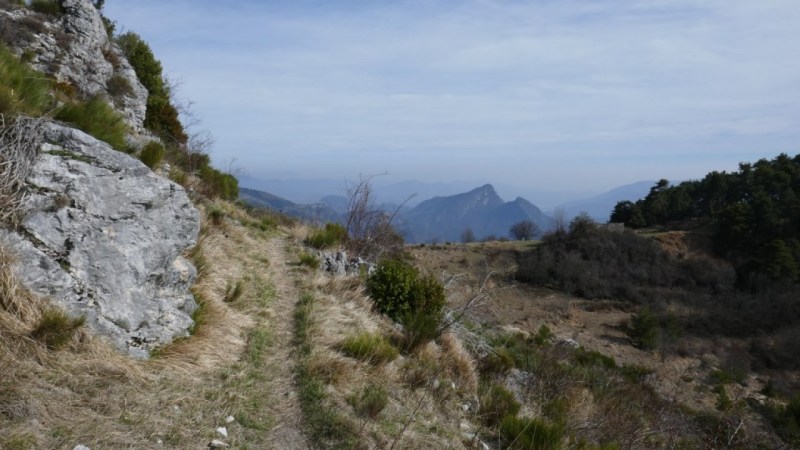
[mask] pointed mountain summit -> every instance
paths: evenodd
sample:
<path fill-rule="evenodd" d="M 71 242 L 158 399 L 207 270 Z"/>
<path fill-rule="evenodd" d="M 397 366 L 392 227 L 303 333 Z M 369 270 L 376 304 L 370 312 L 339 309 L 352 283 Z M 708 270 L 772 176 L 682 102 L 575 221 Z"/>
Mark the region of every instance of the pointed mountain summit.
<path fill-rule="evenodd" d="M 435 197 L 421 203 L 403 215 L 402 229 L 405 233 L 408 242 L 457 241 L 465 229 L 471 228 L 479 239 L 488 236 L 507 236 L 511 225 L 522 220 L 533 220 L 543 232 L 553 228 L 553 220 L 545 215 L 540 209 L 521 197 L 511 202 L 504 203 L 490 183 L 468 192 L 444 197 Z"/>

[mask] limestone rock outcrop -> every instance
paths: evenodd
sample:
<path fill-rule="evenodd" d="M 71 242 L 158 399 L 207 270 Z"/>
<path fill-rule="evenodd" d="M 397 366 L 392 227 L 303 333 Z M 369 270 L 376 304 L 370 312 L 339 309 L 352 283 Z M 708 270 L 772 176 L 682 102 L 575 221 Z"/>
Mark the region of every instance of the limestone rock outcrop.
<path fill-rule="evenodd" d="M 197 306 L 189 290 L 197 271 L 181 254 L 196 243 L 200 227 L 200 216 L 181 186 L 155 174 L 139 161 L 80 131 L 56 123 L 47 123 L 42 149 L 27 180 L 31 192 L 26 204 L 27 212 L 19 228 L 13 231 L 0 231 L 0 241 L 17 252 L 17 275 L 32 292 L 48 297 L 74 315 L 84 315 L 88 326 L 98 334 L 105 336 L 118 348 L 137 357 L 147 357 L 151 350 L 187 334 L 193 323 L 191 315 Z"/>
<path fill-rule="evenodd" d="M 15 52 L 26 57 L 33 68 L 53 76 L 67 86 L 71 86 L 84 96 L 104 95 L 122 115 L 134 132 L 142 131 L 146 112 L 147 90 L 139 81 L 132 67 L 122 54 L 118 46 L 110 40 L 99 13 L 89 0 L 62 0 L 63 15 L 57 16 L 39 14 L 24 8 L 0 10 L 0 30 Z"/>

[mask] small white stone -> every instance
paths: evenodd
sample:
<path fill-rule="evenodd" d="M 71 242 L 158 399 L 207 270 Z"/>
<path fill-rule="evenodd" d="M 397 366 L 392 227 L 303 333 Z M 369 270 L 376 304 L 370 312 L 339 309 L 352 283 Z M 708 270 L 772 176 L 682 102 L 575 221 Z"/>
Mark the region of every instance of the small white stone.
<path fill-rule="evenodd" d="M 451 388 L 454 390 L 456 390 L 456 384 L 453 382 L 451 382 Z"/>
<path fill-rule="evenodd" d="M 229 416 L 226 417 L 225 422 L 227 424 L 233 423 L 235 420 L 235 418 L 234 417 L 229 415 Z"/>
<path fill-rule="evenodd" d="M 439 380 L 437 378 L 433 383 L 433 389 L 436 390 L 439 388 L 440 384 Z"/>
<path fill-rule="evenodd" d="M 208 445 L 209 448 L 227 448 L 228 446 L 229 445 L 219 440 L 216 440 L 216 439 L 211 441 Z"/>
<path fill-rule="evenodd" d="M 73 449 L 74 450 L 91 450 L 90 448 L 81 444 L 77 444 Z"/>
<path fill-rule="evenodd" d="M 471 406 L 469 403 L 466 403 L 461 405 L 461 409 L 465 412 L 468 412 L 470 410 Z"/>
<path fill-rule="evenodd" d="M 224 437 L 228 437 L 228 432 L 226 427 L 218 427 L 217 429 L 216 427 L 216 432 Z"/>

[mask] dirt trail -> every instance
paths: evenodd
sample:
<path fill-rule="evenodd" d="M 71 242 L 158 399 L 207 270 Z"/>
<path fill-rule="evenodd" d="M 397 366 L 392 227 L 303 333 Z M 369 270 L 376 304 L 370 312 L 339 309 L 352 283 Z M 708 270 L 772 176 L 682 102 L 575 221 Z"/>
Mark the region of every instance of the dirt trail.
<path fill-rule="evenodd" d="M 270 387 L 268 395 L 274 396 L 274 408 L 272 412 L 277 424 L 269 432 L 269 440 L 275 449 L 311 449 L 302 431 L 303 419 L 295 385 L 295 367 L 297 363 L 296 347 L 293 340 L 294 322 L 293 316 L 299 294 L 292 273 L 292 269 L 288 263 L 289 257 L 285 249 L 286 240 L 280 237 L 276 237 L 269 240 L 265 248 L 266 254 L 270 262 L 267 277 L 275 284 L 277 298 L 270 306 L 271 317 L 269 321 L 271 326 L 272 344 L 266 357 L 271 379 L 269 383 Z"/>

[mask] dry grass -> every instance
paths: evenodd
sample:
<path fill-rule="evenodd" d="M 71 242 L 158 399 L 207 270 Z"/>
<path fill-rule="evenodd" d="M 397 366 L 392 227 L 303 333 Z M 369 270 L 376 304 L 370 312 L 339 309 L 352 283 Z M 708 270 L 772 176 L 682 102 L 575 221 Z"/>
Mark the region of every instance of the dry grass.
<path fill-rule="evenodd" d="M 206 226 L 201 246 L 206 267 L 194 289 L 205 302 L 205 321 L 192 336 L 169 345 L 157 352 L 157 356 L 147 361 L 132 360 L 120 354 L 100 339 L 83 329 L 61 350 L 52 350 L 30 338 L 29 334 L 47 307 L 47 302 L 36 298 L 20 287 L 9 269 L 12 259 L 0 249 L 0 422 L 0 448 L 71 448 L 80 443 L 95 448 L 201 448 L 215 437 L 214 427 L 225 425 L 224 420 L 229 414 L 237 420 L 228 426 L 230 436 L 226 441 L 234 447 L 269 448 L 283 391 L 270 384 L 274 374 L 285 369 L 285 362 L 269 359 L 276 341 L 272 337 L 276 289 L 266 276 L 268 265 L 265 247 L 271 235 L 232 222 L 224 231 Z M 225 303 L 226 287 L 241 281 L 241 296 Z"/>
<path fill-rule="evenodd" d="M 339 414 L 341 419 L 359 425 L 358 444 L 370 448 L 463 448 L 464 440 L 460 427 L 463 422 L 470 423 L 473 414 L 463 411 L 462 405 L 472 402 L 476 396 L 477 380 L 474 362 L 454 335 L 447 334 L 409 354 L 402 355 L 392 361 L 377 365 L 367 361 L 345 357 L 339 351 L 341 343 L 349 337 L 363 335 L 382 336 L 399 343 L 402 335 L 393 322 L 373 311 L 372 305 L 357 277 L 334 278 L 320 274 L 306 284 L 315 292 L 314 311 L 315 322 L 311 333 L 312 355 L 308 363 L 311 371 L 325 384 L 325 402 Z M 378 386 L 387 396 L 387 404 L 373 417 L 367 416 L 353 400 Z M 334 367 L 327 371 L 322 367 Z"/>

